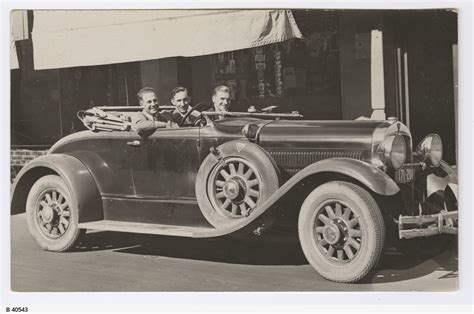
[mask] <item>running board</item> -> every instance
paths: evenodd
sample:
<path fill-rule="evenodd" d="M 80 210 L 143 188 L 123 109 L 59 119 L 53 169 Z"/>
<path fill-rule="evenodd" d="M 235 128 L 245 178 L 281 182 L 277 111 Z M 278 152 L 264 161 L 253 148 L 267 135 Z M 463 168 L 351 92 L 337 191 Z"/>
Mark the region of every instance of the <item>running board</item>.
<path fill-rule="evenodd" d="M 91 229 L 109 231 L 127 232 L 134 233 L 149 234 L 173 236 L 198 238 L 211 237 L 222 235 L 218 230 L 213 227 L 195 227 L 185 226 L 167 225 L 144 223 L 107 220 L 98 221 L 79 223 L 79 228 L 84 229 Z"/>

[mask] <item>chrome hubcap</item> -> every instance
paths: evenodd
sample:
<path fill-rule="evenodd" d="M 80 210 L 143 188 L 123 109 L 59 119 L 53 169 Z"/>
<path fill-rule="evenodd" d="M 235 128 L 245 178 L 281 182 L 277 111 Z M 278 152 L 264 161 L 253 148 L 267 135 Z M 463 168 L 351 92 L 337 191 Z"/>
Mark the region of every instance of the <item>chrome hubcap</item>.
<path fill-rule="evenodd" d="M 324 229 L 323 236 L 326 241 L 331 244 L 336 244 L 340 239 L 341 233 L 338 227 L 335 223 L 331 222 L 331 223 L 324 227 Z"/>
<path fill-rule="evenodd" d="M 211 172 L 208 183 L 208 189 L 211 203 L 218 212 L 223 215 L 228 217 L 237 218 L 248 216 L 255 207 L 260 198 L 261 179 L 258 173 L 249 162 L 241 158 L 229 158 Z"/>
<path fill-rule="evenodd" d="M 235 200 L 237 199 L 240 193 L 241 188 L 237 182 L 233 179 L 225 183 L 223 189 L 224 194 L 228 199 Z"/>
<path fill-rule="evenodd" d="M 54 211 L 51 207 L 47 206 L 46 205 L 40 213 L 42 220 L 46 223 L 50 223 L 53 219 L 54 215 Z"/>
<path fill-rule="evenodd" d="M 36 215 L 39 228 L 44 235 L 53 239 L 61 237 L 67 230 L 69 228 L 71 215 L 69 205 L 63 194 L 55 189 L 48 189 L 40 196 L 37 207 Z"/>
<path fill-rule="evenodd" d="M 358 218 L 349 206 L 337 200 L 325 202 L 318 210 L 315 216 L 313 228 L 314 240 L 317 248 L 327 259 L 333 262 L 345 263 L 354 259 L 357 255 L 362 245 L 363 241 L 362 233 Z"/>

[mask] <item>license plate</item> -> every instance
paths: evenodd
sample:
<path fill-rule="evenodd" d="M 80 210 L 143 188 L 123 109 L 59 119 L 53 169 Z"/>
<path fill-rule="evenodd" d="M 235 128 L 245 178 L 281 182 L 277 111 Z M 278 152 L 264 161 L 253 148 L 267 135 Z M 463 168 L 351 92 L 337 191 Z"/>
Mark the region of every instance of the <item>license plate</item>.
<path fill-rule="evenodd" d="M 414 177 L 414 169 L 412 168 L 401 168 L 403 169 L 396 170 L 395 173 L 395 181 L 400 183 L 409 182 L 413 181 Z"/>

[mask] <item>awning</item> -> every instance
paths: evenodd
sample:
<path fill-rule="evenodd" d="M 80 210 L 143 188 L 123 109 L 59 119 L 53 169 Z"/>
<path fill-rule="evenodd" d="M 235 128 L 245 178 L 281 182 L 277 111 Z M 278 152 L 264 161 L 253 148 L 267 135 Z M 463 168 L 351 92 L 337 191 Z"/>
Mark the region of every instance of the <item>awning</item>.
<path fill-rule="evenodd" d="M 10 69 L 19 69 L 19 64 L 16 46 L 16 41 L 28 39 L 29 35 L 28 29 L 28 25 L 27 10 L 12 10 L 10 13 Z"/>
<path fill-rule="evenodd" d="M 19 65 L 17 53 L 16 48 L 16 44 L 14 40 L 11 40 L 10 43 L 10 70 L 19 69 Z"/>
<path fill-rule="evenodd" d="M 182 56 L 189 57 L 250 48 L 302 37 L 290 10 L 131 10 L 127 11 L 113 10 L 98 11 L 88 10 L 68 11 L 34 11 L 33 45 L 35 69 L 58 68 L 110 64 Z"/>

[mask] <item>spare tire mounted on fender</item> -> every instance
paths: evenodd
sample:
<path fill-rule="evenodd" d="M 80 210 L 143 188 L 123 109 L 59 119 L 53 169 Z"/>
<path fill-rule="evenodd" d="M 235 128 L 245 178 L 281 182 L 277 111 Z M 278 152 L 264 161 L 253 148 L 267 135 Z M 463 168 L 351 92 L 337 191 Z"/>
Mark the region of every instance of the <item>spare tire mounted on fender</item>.
<path fill-rule="evenodd" d="M 199 206 L 203 214 L 210 224 L 217 228 L 221 229 L 240 222 L 244 219 L 251 216 L 255 208 L 271 196 L 279 187 L 279 176 L 274 163 L 268 153 L 256 144 L 241 140 L 234 140 L 221 145 L 216 149 L 211 149 L 211 153 L 205 158 L 198 172 L 195 189 Z"/>

